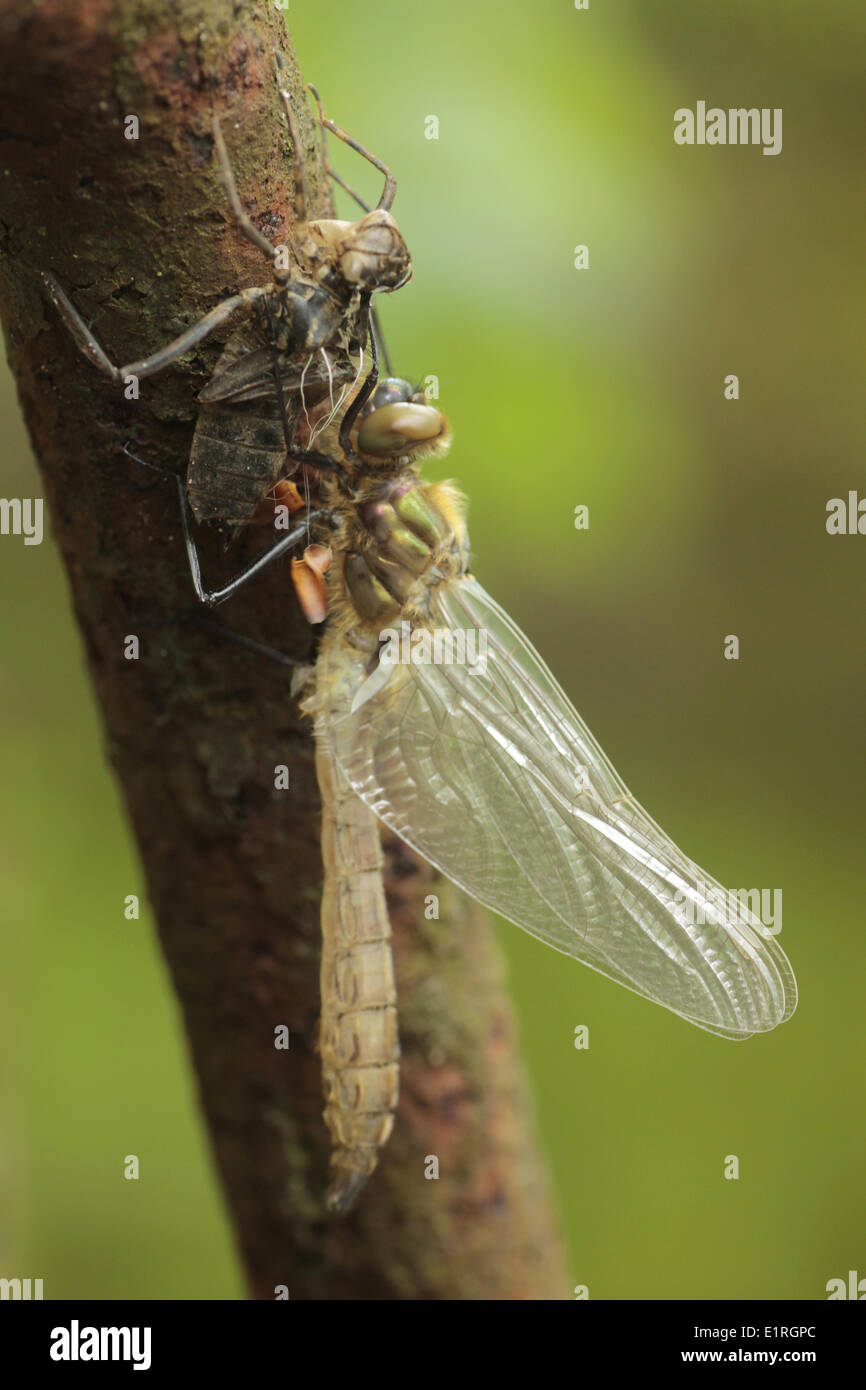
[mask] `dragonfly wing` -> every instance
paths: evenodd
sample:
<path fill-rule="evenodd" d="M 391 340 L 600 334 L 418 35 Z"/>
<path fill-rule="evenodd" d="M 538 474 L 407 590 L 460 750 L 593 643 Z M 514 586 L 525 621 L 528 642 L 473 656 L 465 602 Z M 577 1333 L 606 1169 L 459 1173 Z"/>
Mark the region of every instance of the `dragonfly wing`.
<path fill-rule="evenodd" d="M 552 946 L 707 1030 L 736 1039 L 770 1029 L 787 1019 L 796 1007 L 796 984 L 788 959 L 754 914 L 686 857 L 633 799 L 571 703 L 525 636 L 471 576 L 433 590 L 431 629 L 464 635 L 465 655 L 480 657 L 474 666 L 455 661 L 423 659 L 380 667 L 368 676 L 360 658 L 349 658 L 340 680 L 331 672 L 330 700 L 317 729 L 355 791 L 392 830 L 473 897 Z"/>
<path fill-rule="evenodd" d="M 257 348 L 225 362 L 221 359 L 211 380 L 199 394 L 199 400 L 206 404 L 221 402 L 239 404 L 276 395 L 274 354 L 270 348 Z M 289 397 L 302 391 L 310 404 L 314 403 L 330 390 L 335 390 L 355 375 L 355 364 L 338 361 L 334 363 L 312 356 L 300 364 L 291 356 L 278 354 L 276 366 L 284 396 Z"/>

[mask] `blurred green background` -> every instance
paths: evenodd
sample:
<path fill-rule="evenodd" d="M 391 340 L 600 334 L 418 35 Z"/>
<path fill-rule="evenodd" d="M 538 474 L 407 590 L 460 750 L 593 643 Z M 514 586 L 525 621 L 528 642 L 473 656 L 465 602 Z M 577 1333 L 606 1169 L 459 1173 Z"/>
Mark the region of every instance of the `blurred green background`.
<path fill-rule="evenodd" d="M 329 4 L 291 7 L 290 24 L 305 75 L 320 85 L 330 114 L 391 163 L 399 178 L 396 212 L 415 261 L 415 281 L 383 306 L 391 352 L 406 375 L 436 374 L 456 439 L 447 469 L 468 490 L 476 573 L 544 653 L 632 790 L 681 847 L 726 885 L 783 889 L 783 943 L 800 978 L 801 1008 L 779 1032 L 736 1045 L 707 1035 L 502 925 L 540 1124 L 571 1246 L 574 1275 L 597 1298 L 824 1298 L 827 1279 L 866 1269 L 864 1230 L 863 721 L 866 538 L 827 536 L 826 501 L 865 486 L 855 446 L 863 227 L 856 144 L 866 17 L 854 2 L 824 8 L 801 0 L 628 0 L 620 5 L 440 0 L 433 6 Z M 0 1273 L 45 1278 L 46 1297 L 238 1298 L 243 1290 L 196 1106 L 175 1005 L 148 920 L 126 923 L 117 904 L 139 884 L 135 855 L 108 771 L 62 573 L 50 541 L 37 549 L 0 539 L 0 869 L 3 885 Z M 702 99 L 710 105 L 784 108 L 783 152 L 674 145 L 673 111 Z M 41 493 L 8 376 L 0 384 L 3 496 Z M 118 1154 L 147 1154 L 142 1181 L 118 1181 Z M 375 194 L 379 183 L 340 150 L 343 174 Z M 740 661 L 722 659 L 727 633 L 741 638 Z M 740 376 L 740 401 L 723 399 L 723 377 Z M 590 1051 L 574 1051 L 573 1029 L 589 1024 Z M 723 1180 L 725 1155 L 740 1156 L 740 1180 Z M 575 244 L 589 245 L 590 269 L 573 269 Z M 573 529 L 576 504 L 589 506 L 589 531 Z M 439 140 L 424 139 L 428 115 L 439 116 Z"/>

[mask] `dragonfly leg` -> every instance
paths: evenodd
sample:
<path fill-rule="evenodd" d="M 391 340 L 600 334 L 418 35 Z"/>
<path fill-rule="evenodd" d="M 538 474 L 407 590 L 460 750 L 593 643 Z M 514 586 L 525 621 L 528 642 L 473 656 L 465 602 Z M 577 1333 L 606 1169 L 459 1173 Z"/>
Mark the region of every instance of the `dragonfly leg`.
<path fill-rule="evenodd" d="M 351 446 L 349 439 L 350 432 L 361 410 L 372 394 L 378 380 L 378 349 L 376 335 L 371 328 L 370 332 L 371 368 L 363 384 L 345 414 L 341 423 L 339 434 L 339 445 L 346 458 L 357 467 L 363 467 L 363 462 Z"/>
<path fill-rule="evenodd" d="M 216 152 L 222 178 L 235 219 L 244 235 L 254 244 L 271 260 L 276 259 L 277 249 L 270 241 L 255 225 L 242 206 L 218 117 L 213 115 L 213 130 Z"/>
<path fill-rule="evenodd" d="M 362 209 L 366 214 L 372 210 L 370 205 L 331 165 L 327 142 L 326 127 L 323 116 L 323 110 L 321 100 L 316 89 L 311 86 L 310 89 L 313 93 L 317 102 L 320 117 L 323 164 L 326 172 Z"/>
<path fill-rule="evenodd" d="M 270 564 L 295 546 L 300 540 L 308 535 L 309 523 L 315 520 L 325 520 L 330 514 L 323 509 L 308 511 L 302 521 L 226 584 L 217 589 L 209 590 L 203 587 L 200 559 L 193 533 L 194 522 L 183 479 L 177 474 L 171 473 L 177 488 L 187 557 L 194 588 L 199 602 L 208 607 L 214 607 L 225 601 L 264 570 Z M 136 462 L 164 475 L 170 471 L 141 458 L 124 445 L 123 452 Z"/>
<path fill-rule="evenodd" d="M 285 86 L 284 65 L 282 55 L 277 51 L 274 56 L 277 73 L 277 86 L 292 144 L 295 178 L 294 215 L 297 222 L 302 223 L 307 220 L 307 209 L 309 202 L 308 192 L 305 175 L 305 162 L 302 156 L 298 132 L 291 104 L 291 95 Z"/>
<path fill-rule="evenodd" d="M 148 357 L 128 364 L 119 366 L 113 363 L 53 276 L 42 271 L 41 278 L 49 296 L 84 356 L 102 372 L 116 382 L 123 382 L 128 375 L 143 378 L 157 373 L 189 351 L 213 331 L 241 312 L 248 312 L 268 292 L 260 288 L 248 289 L 223 301 L 177 338 Z"/>
<path fill-rule="evenodd" d="M 311 664 L 309 659 L 294 658 L 287 654 L 225 627 L 211 618 L 200 609 L 195 609 L 185 615 L 186 619 L 256 654 L 283 666 L 295 668 Z"/>
<path fill-rule="evenodd" d="M 348 473 L 342 464 L 337 460 L 313 450 L 305 450 L 293 444 L 287 450 L 289 457 L 295 461 L 309 464 L 323 471 L 335 473 L 342 484 L 348 481 Z"/>
<path fill-rule="evenodd" d="M 377 354 L 381 354 L 385 367 L 386 375 L 391 378 L 394 374 L 390 356 L 385 339 L 378 310 L 375 305 L 371 305 L 372 341 L 375 345 Z"/>
<path fill-rule="evenodd" d="M 308 89 L 311 93 L 317 105 L 321 125 L 357 152 L 385 176 L 385 183 L 382 195 L 377 206 L 381 209 L 390 210 L 396 191 L 396 179 L 384 163 L 325 116 L 321 97 L 313 84 L 308 84 Z"/>

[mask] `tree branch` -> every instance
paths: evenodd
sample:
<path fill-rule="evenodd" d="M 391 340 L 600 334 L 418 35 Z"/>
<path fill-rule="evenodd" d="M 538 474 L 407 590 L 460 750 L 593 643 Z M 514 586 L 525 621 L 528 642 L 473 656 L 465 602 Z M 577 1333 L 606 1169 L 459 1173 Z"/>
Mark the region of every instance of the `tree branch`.
<path fill-rule="evenodd" d="M 194 606 L 171 480 L 147 473 L 120 452 L 127 439 L 144 458 L 184 470 L 200 391 L 226 338 L 219 332 L 176 365 L 142 384 L 140 400 L 130 401 L 85 360 L 40 291 L 37 270 L 54 274 L 116 362 L 137 359 L 177 335 L 226 295 L 270 279 L 261 257 L 233 226 L 212 155 L 211 110 L 220 114 L 244 205 L 272 242 L 285 240 L 290 206 L 289 144 L 274 81 L 273 50 L 285 53 L 313 215 L 331 209 L 314 123 L 280 14 L 271 6 L 241 7 L 229 0 L 42 0 L 0 0 L 0 254 L 0 307 L 10 356 L 64 560 L 112 761 L 125 796 L 165 954 L 182 1007 L 202 1103 L 252 1293 L 266 1299 L 283 1283 L 293 1298 L 488 1299 L 566 1297 L 567 1291 L 494 944 L 485 916 L 397 842 L 388 843 L 388 891 L 395 936 L 403 1061 L 400 1111 L 381 1164 L 350 1218 L 338 1222 L 323 1213 L 328 1155 L 316 1038 L 318 1007 L 319 810 L 310 729 L 291 701 L 284 671 L 182 617 Z M 238 632 L 302 658 L 311 654 L 311 639 L 282 561 L 230 604 L 224 620 Z M 233 571 L 252 553 L 245 541 L 226 558 L 213 535 L 201 543 L 210 580 Z M 424 920 L 423 897 L 434 890 L 442 897 L 440 921 Z M 291 766 L 291 792 L 274 790 L 274 767 Z M 274 1028 L 291 1028 L 291 1050 L 274 1049 Z M 439 1157 L 440 1181 L 424 1181 L 424 1158 Z M 139 139 L 124 138 L 125 117 L 138 116 Z M 138 661 L 124 656 L 129 634 L 141 641 Z"/>

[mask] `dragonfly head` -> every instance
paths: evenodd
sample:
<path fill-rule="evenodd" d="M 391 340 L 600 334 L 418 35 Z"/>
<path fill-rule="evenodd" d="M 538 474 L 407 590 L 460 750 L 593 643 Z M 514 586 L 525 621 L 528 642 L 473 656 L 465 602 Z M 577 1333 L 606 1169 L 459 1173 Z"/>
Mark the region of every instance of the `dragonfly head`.
<path fill-rule="evenodd" d="M 445 416 L 436 408 L 428 403 L 423 392 L 414 388 L 408 381 L 391 377 L 380 381 L 362 414 L 357 436 L 357 447 L 361 455 L 373 461 L 395 459 L 412 461 L 445 452 L 450 442 L 451 428 Z"/>
<path fill-rule="evenodd" d="M 379 291 L 390 292 L 404 286 L 412 277 L 412 267 L 409 252 L 393 216 L 385 209 L 375 209 L 356 222 L 322 219 L 305 223 L 297 238 L 297 252 L 303 266 L 315 279 L 343 299 L 357 291 L 372 293 Z"/>

